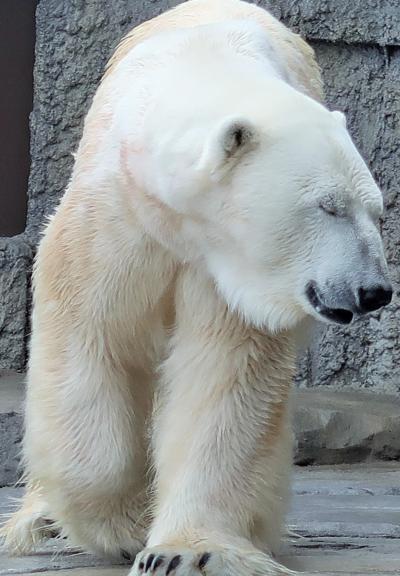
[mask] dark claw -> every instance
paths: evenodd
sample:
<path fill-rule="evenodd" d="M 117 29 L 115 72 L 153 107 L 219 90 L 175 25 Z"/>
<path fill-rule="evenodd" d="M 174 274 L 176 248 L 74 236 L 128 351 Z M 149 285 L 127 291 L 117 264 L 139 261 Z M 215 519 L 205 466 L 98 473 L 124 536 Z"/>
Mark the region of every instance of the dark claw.
<path fill-rule="evenodd" d="M 171 560 L 167 568 L 166 572 L 166 576 L 168 576 L 168 574 L 179 566 L 182 561 L 182 557 L 179 555 L 175 555 Z"/>
<path fill-rule="evenodd" d="M 155 556 L 154 554 L 150 554 L 147 559 L 145 567 L 145 571 L 146 573 L 149 569 L 153 561 Z"/>
<path fill-rule="evenodd" d="M 160 567 L 164 562 L 165 558 L 165 556 L 161 555 L 157 557 L 153 565 L 152 570 L 154 571 Z"/>
<path fill-rule="evenodd" d="M 199 560 L 198 564 L 198 568 L 201 570 L 203 569 L 209 560 L 211 556 L 212 555 L 208 552 L 207 552 L 203 554 Z"/>
<path fill-rule="evenodd" d="M 120 551 L 121 557 L 128 561 L 131 561 L 132 559 L 131 555 L 125 550 L 121 549 Z"/>
<path fill-rule="evenodd" d="M 138 567 L 141 572 L 144 568 L 144 564 L 142 560 L 141 562 L 140 562 Z"/>

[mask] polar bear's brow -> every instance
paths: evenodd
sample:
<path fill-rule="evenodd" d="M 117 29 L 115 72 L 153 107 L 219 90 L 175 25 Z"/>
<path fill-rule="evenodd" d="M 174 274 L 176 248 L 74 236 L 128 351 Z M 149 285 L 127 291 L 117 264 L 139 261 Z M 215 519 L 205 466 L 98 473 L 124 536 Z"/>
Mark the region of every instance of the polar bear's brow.
<path fill-rule="evenodd" d="M 376 185 L 371 186 L 371 184 L 369 181 L 365 182 L 362 178 L 359 184 L 358 183 L 357 195 L 361 203 L 365 208 L 369 212 L 373 218 L 378 219 L 382 216 L 383 212 L 383 202 L 382 195 Z"/>
<path fill-rule="evenodd" d="M 375 198 L 364 198 L 363 203 L 365 207 L 372 217 L 373 219 L 378 220 L 383 217 L 383 202 L 378 200 Z"/>

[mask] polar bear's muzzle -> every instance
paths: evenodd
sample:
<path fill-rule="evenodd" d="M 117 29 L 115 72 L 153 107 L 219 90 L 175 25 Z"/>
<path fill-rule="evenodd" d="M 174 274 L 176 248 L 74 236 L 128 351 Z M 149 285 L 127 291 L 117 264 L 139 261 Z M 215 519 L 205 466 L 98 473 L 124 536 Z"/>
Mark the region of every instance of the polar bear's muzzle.
<path fill-rule="evenodd" d="M 314 283 L 310 282 L 306 289 L 306 295 L 311 305 L 318 314 L 330 321 L 341 324 L 348 324 L 352 321 L 354 314 L 352 310 L 344 308 L 336 308 L 328 307 L 323 301 L 318 292 L 318 290 Z"/>
<path fill-rule="evenodd" d="M 390 303 L 391 302 L 393 290 L 389 283 L 375 285 L 367 288 L 361 287 L 358 289 L 356 294 L 349 298 L 346 298 L 347 302 L 343 302 L 343 307 L 332 307 L 327 305 L 314 282 L 310 282 L 306 288 L 306 295 L 309 302 L 318 315 L 329 321 L 341 324 L 348 324 L 352 321 L 355 314 L 364 314 L 378 309 Z"/>

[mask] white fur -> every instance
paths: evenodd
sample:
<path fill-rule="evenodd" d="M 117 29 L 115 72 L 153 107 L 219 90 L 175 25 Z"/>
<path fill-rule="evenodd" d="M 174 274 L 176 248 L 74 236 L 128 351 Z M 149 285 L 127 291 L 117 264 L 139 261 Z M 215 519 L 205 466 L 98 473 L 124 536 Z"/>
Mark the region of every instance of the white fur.
<path fill-rule="evenodd" d="M 176 554 L 182 557 L 177 576 L 195 573 L 204 551 L 212 554 L 203 572 L 210 575 L 266 576 L 291 573 L 270 557 L 278 547 L 287 503 L 291 453 L 290 391 L 295 362 L 296 328 L 316 312 L 304 295 L 308 281 L 317 280 L 324 291 L 329 284 L 355 286 L 361 273 L 375 275 L 371 261 L 384 263 L 380 239 L 374 221 L 381 211 L 382 197 L 350 139 L 341 117 L 320 105 L 320 77 L 310 49 L 262 9 L 234 0 L 193 0 L 133 31 L 116 52 L 87 117 L 70 185 L 40 244 L 35 266 L 31 350 L 29 367 L 24 454 L 29 487 L 21 509 L 4 528 L 10 550 L 24 551 L 33 544 L 32 530 L 41 509 L 75 544 L 100 553 L 119 555 L 122 549 L 133 556 L 146 543 L 148 548 L 138 555 L 132 574 L 137 574 L 151 553 L 164 555 L 159 574 Z M 374 258 L 359 264 L 360 243 L 367 243 Z"/>

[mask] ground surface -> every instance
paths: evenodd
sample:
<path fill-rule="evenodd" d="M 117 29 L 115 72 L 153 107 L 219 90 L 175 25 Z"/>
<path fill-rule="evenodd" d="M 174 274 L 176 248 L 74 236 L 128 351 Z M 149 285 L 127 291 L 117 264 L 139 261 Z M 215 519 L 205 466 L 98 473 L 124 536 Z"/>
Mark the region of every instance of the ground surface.
<path fill-rule="evenodd" d="M 400 464 L 371 464 L 347 466 L 298 468 L 295 473 L 294 496 L 289 521 L 293 530 L 297 535 L 283 550 L 281 560 L 290 567 L 315 575 L 326 576 L 343 575 L 350 576 L 389 576 L 400 575 Z M 0 553 L 0 575 L 43 574 L 47 576 L 127 576 L 129 566 L 110 566 L 90 556 L 76 553 L 71 550 L 63 552 L 53 541 L 33 556 L 22 558 L 12 558 Z M 3 488 L 0 492 L 0 512 L 6 512 L 10 507 L 9 497 L 17 495 L 17 489 Z"/>

